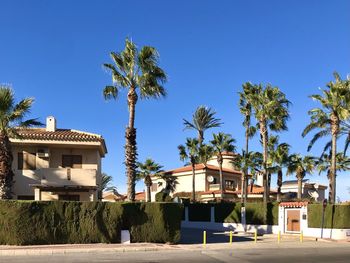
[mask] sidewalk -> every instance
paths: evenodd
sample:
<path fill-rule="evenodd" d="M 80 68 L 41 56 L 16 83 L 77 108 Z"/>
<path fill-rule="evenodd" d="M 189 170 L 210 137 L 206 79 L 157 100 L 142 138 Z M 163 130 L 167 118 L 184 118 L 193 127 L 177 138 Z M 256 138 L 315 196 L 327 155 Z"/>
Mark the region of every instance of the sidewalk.
<path fill-rule="evenodd" d="M 276 235 L 266 235 L 262 237 L 259 237 L 257 243 L 253 241 L 238 242 L 233 241 L 233 243 L 229 245 L 228 241 L 224 243 L 212 243 L 204 245 L 202 244 L 179 244 L 175 245 L 167 244 L 142 243 L 122 244 L 75 244 L 53 245 L 20 246 L 0 246 L 0 256 L 46 255 L 77 253 L 113 253 L 136 252 L 152 251 L 173 250 L 232 250 L 236 250 L 274 248 L 283 248 L 328 247 L 337 247 L 342 246 L 350 248 L 350 242 L 324 242 L 320 241 L 316 242 L 314 238 L 312 239 L 305 238 L 303 243 L 294 237 L 282 237 L 280 244 L 278 244 Z"/>

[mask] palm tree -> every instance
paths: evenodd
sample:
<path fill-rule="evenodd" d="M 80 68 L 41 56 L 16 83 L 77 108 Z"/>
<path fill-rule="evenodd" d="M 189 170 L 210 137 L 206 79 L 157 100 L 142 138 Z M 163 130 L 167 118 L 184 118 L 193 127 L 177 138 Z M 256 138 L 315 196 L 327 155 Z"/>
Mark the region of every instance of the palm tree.
<path fill-rule="evenodd" d="M 325 153 L 322 154 L 320 158 L 316 161 L 316 166 L 319 173 L 320 174 L 324 172 L 326 172 L 328 180 L 331 184 L 330 179 L 332 178 L 330 177 L 331 157 L 331 151 L 329 154 Z M 339 152 L 336 156 L 336 171 L 338 172 L 345 171 L 349 171 L 350 169 L 350 158 L 346 157 L 343 152 Z M 331 193 L 329 191 L 329 199 Z"/>
<path fill-rule="evenodd" d="M 288 168 L 289 160 L 289 153 L 290 145 L 286 143 L 283 143 L 279 144 L 279 137 L 277 136 L 271 136 L 269 139 L 269 150 L 270 154 L 269 159 L 269 163 L 272 172 L 277 173 L 277 201 L 281 201 L 281 189 L 283 178 L 283 168 L 286 167 Z"/>
<path fill-rule="evenodd" d="M 8 86 L 0 85 L 0 199 L 12 199 L 12 192 L 13 178 L 14 174 L 11 167 L 12 166 L 13 157 L 9 137 L 17 138 L 21 138 L 17 131 L 20 128 L 28 128 L 34 126 L 38 126 L 43 125 L 36 119 L 23 120 L 30 111 L 34 100 L 33 98 L 27 98 L 22 100 L 16 105 L 13 90 Z"/>
<path fill-rule="evenodd" d="M 113 178 L 112 176 L 105 173 L 102 173 L 102 177 L 100 187 L 99 187 L 101 192 L 106 191 L 111 191 L 115 192 L 117 188 L 116 187 L 112 185 Z"/>
<path fill-rule="evenodd" d="M 289 113 L 288 109 L 290 102 L 286 98 L 285 94 L 277 87 L 272 87 L 269 83 L 265 88 L 261 84 L 257 85 L 251 85 L 252 92 L 248 99 L 251 104 L 253 109 L 254 115 L 258 123 L 263 149 L 263 175 L 264 195 L 263 197 L 265 205 L 269 198 L 269 190 L 267 176 L 268 169 L 267 165 L 268 159 L 268 138 L 269 130 L 279 132 L 287 129 L 286 122 L 289 118 Z"/>
<path fill-rule="evenodd" d="M 160 173 L 164 171 L 162 170 L 163 166 L 160 165 L 150 158 L 147 158 L 144 163 L 138 162 L 137 165 L 138 168 L 137 173 L 137 180 L 144 179 L 144 182 L 147 190 L 146 201 L 147 202 L 151 202 L 151 190 L 152 182 L 151 175 L 158 176 L 160 176 Z"/>
<path fill-rule="evenodd" d="M 316 164 L 316 160 L 314 157 L 310 156 L 302 156 L 299 154 L 292 154 L 289 159 L 289 164 L 287 170 L 287 174 L 289 174 L 296 173 L 296 177 L 298 181 L 298 191 L 297 198 L 300 199 L 302 198 L 302 181 L 307 174 L 311 174 L 312 172 L 315 168 Z"/>
<path fill-rule="evenodd" d="M 191 164 L 192 168 L 192 201 L 195 201 L 195 166 L 198 161 L 200 153 L 200 149 L 199 142 L 196 138 L 187 138 L 186 141 L 185 146 L 183 145 L 179 145 L 178 148 L 180 156 L 180 160 L 184 161 L 189 160 Z"/>
<path fill-rule="evenodd" d="M 342 80 L 338 73 L 334 72 L 335 81 L 327 83 L 327 89 L 322 90 L 322 95 L 311 95 L 310 97 L 321 104 L 322 108 L 315 108 L 309 111 L 311 122 L 305 128 L 302 135 L 304 137 L 313 130 L 318 130 L 314 135 L 309 144 L 308 151 L 312 148 L 313 144 L 320 138 L 331 135 L 331 154 L 330 181 L 329 189 L 330 193 L 330 203 L 334 203 L 336 200 L 336 166 L 337 144 L 337 140 L 342 130 L 341 124 L 350 118 L 350 80 Z"/>
<path fill-rule="evenodd" d="M 135 44 L 130 40 L 126 38 L 125 45 L 125 49 L 121 52 L 111 52 L 110 55 L 115 64 L 104 64 L 104 67 L 111 72 L 112 76 L 113 85 L 106 86 L 103 91 L 105 99 L 117 99 L 119 91 L 124 88 L 128 89 L 127 99 L 129 114 L 129 121 L 125 135 L 126 139 L 125 152 L 125 162 L 127 173 L 128 182 L 127 197 L 129 201 L 135 201 L 135 195 L 136 163 L 137 154 L 135 120 L 135 107 L 139 96 L 143 99 L 153 98 L 157 99 L 166 95 L 166 91 L 162 85 L 167 81 L 165 72 L 158 66 L 159 55 L 155 47 L 145 46 L 138 50 Z"/>
<path fill-rule="evenodd" d="M 239 92 L 239 105 L 241 114 L 244 116 L 243 126 L 245 127 L 245 150 L 241 156 L 245 158 L 246 153 L 249 153 L 249 139 L 253 137 L 256 133 L 256 127 L 251 125 L 252 107 L 252 105 L 250 101 L 250 96 L 252 96 L 252 92 L 254 91 L 254 86 L 250 83 L 248 82 L 242 85 L 243 91 L 244 92 Z M 248 180 L 248 171 L 246 170 L 242 170 L 242 185 L 241 183 L 242 194 L 241 201 L 244 201 L 242 206 L 245 206 L 246 198 L 243 198 L 243 193 L 246 197 L 247 192 Z"/>
<path fill-rule="evenodd" d="M 222 166 L 223 164 L 223 158 L 222 153 L 225 152 L 233 152 L 235 149 L 234 143 L 237 141 L 231 137 L 232 136 L 221 132 L 217 134 L 213 134 L 213 140 L 210 141 L 211 145 L 216 153 L 217 160 L 219 167 L 220 182 L 220 186 L 221 198 L 223 198 L 223 195 L 225 186 L 223 178 Z"/>
<path fill-rule="evenodd" d="M 165 186 L 164 190 L 168 193 L 172 193 L 176 191 L 176 187 L 178 183 L 177 176 L 175 176 L 163 173 L 160 173 L 158 176 L 165 182 Z"/>
<path fill-rule="evenodd" d="M 262 154 L 258 152 L 251 151 L 247 153 L 243 150 L 241 154 L 236 155 L 233 161 L 234 166 L 241 170 L 242 172 L 242 177 L 245 178 L 245 181 L 241 191 L 241 203 L 246 204 L 247 200 L 248 190 L 247 192 L 248 185 L 248 181 L 247 179 L 249 174 L 252 174 L 260 170 L 262 163 Z"/>
<path fill-rule="evenodd" d="M 204 140 L 204 132 L 209 129 L 211 128 L 220 127 L 222 123 L 220 123 L 220 119 L 216 118 L 215 117 L 216 112 L 214 111 L 210 108 L 203 106 L 199 106 L 194 113 L 192 118 L 192 122 L 189 121 L 185 119 L 183 119 L 185 127 L 185 129 L 192 129 L 197 131 L 198 133 L 198 139 L 199 145 L 202 145 Z"/>

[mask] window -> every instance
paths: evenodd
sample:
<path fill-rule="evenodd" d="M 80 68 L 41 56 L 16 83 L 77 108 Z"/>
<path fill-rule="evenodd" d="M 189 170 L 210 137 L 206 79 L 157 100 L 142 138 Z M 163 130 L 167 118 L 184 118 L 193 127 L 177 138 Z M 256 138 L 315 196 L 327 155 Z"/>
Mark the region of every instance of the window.
<path fill-rule="evenodd" d="M 58 200 L 65 201 L 80 201 L 80 196 L 78 195 L 58 195 Z"/>
<path fill-rule="evenodd" d="M 36 170 L 36 153 L 20 152 L 18 154 L 18 170 Z"/>
<path fill-rule="evenodd" d="M 236 182 L 233 180 L 225 180 L 225 187 L 226 189 L 230 189 L 232 190 L 236 189 Z"/>
<path fill-rule="evenodd" d="M 62 155 L 62 167 L 65 168 L 78 168 L 76 169 L 82 168 L 82 156 L 80 155 Z"/>
<path fill-rule="evenodd" d="M 156 183 L 152 183 L 151 190 L 152 192 L 156 192 L 157 190 L 158 184 Z"/>

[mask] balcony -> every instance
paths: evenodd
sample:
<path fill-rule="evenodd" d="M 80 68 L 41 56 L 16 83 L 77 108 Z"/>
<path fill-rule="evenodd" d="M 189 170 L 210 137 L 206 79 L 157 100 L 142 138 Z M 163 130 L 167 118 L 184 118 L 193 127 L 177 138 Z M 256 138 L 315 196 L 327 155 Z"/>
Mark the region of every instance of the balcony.
<path fill-rule="evenodd" d="M 211 191 L 220 190 L 220 184 L 209 184 L 208 187 L 208 191 Z M 224 190 L 234 191 L 237 189 L 232 185 L 226 185 Z"/>
<path fill-rule="evenodd" d="M 36 171 L 42 185 L 51 186 L 97 186 L 97 171 L 94 169 L 83 169 L 61 168 L 46 168 L 44 169 L 40 169 Z"/>

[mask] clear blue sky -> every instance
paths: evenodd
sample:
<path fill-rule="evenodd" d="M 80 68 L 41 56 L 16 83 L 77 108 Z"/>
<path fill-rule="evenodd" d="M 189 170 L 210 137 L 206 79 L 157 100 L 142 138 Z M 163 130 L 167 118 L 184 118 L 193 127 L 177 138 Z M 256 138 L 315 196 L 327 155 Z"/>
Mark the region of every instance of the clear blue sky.
<path fill-rule="evenodd" d="M 151 157 L 168 169 L 181 166 L 176 146 L 184 142 L 185 138 L 196 134 L 190 131 L 183 131 L 182 118 L 190 118 L 196 107 L 203 104 L 214 108 L 224 124 L 220 130 L 231 134 L 236 138 L 239 149 L 243 147 L 243 137 L 242 118 L 237 107 L 238 99 L 237 93 L 241 88 L 241 84 L 247 81 L 269 83 L 279 86 L 293 103 L 288 132 L 281 134 L 281 139 L 293 145 L 293 152 L 305 153 L 309 137 L 303 140 L 300 135 L 309 118 L 306 111 L 317 105 L 308 97 L 333 78 L 332 73 L 336 69 L 344 78 L 350 71 L 350 1 L 344 0 L 326 1 L 248 1 L 86 1 L 26 1 L 0 0 L 0 83 L 11 83 L 18 99 L 32 95 L 36 100 L 32 113 L 32 117 L 40 117 L 43 122 L 46 116 L 53 115 L 58 119 L 58 126 L 62 128 L 73 128 L 102 134 L 106 140 L 109 152 L 103 162 L 103 170 L 114 177 L 114 181 L 121 192 L 125 191 L 126 177 L 123 163 L 124 153 L 124 132 L 128 117 L 125 93 L 116 101 L 105 102 L 102 96 L 102 88 L 111 82 L 111 78 L 102 68 L 102 63 L 110 61 L 109 52 L 123 50 L 125 37 L 129 37 L 140 46 L 151 45 L 157 48 L 161 56 L 161 65 L 170 77 L 167 84 L 168 98 L 157 101 L 140 101 L 137 105 L 136 126 L 138 130 L 139 161 Z M 350 174 L 340 174 L 338 178 L 338 194 L 342 200 L 350 198 L 346 189 L 350 184 Z M 328 184 L 326 177 L 315 174 L 309 178 Z M 311 153 L 319 156 L 323 143 L 319 142 Z M 257 137 L 252 143 L 252 149 L 261 150 Z M 210 137 L 217 129 L 207 132 L 206 139 Z M 142 189 L 142 183 L 136 189 Z"/>

